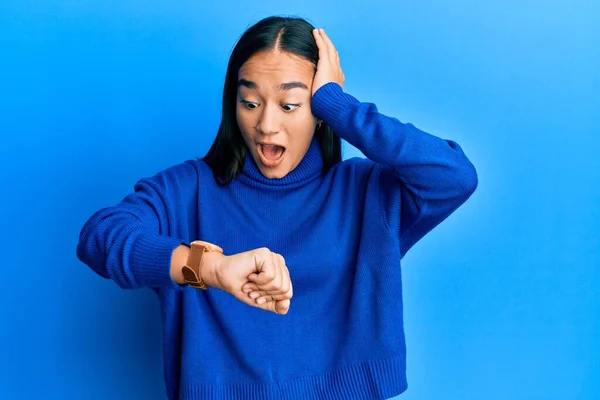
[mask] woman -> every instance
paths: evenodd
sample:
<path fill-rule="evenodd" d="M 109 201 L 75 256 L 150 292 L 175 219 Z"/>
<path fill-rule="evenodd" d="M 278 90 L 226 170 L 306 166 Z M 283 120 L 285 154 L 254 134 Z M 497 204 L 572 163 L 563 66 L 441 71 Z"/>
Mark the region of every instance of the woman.
<path fill-rule="evenodd" d="M 149 287 L 159 295 L 162 310 L 165 381 L 170 399 L 390 398 L 407 389 L 400 260 L 415 243 L 465 202 L 477 187 L 477 173 L 457 143 L 436 137 L 378 112 L 374 104 L 361 102 L 343 91 L 344 79 L 338 53 L 326 33 L 301 19 L 269 17 L 249 28 L 234 47 L 228 66 L 224 88 L 222 122 L 213 145 L 203 160 L 188 160 L 135 183 L 135 190 L 119 203 L 96 212 L 83 226 L 77 251 L 78 258 L 103 277 L 112 279 L 123 288 Z M 341 161 L 341 137 L 359 149 L 368 157 Z"/>

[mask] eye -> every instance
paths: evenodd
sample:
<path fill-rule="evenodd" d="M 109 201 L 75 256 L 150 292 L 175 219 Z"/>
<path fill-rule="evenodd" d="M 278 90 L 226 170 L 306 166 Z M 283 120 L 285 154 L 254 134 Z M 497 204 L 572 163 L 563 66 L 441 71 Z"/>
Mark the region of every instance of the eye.
<path fill-rule="evenodd" d="M 250 109 L 254 109 L 258 107 L 258 104 L 256 103 L 251 102 L 244 100 L 239 101 L 247 108 Z"/>
<path fill-rule="evenodd" d="M 298 104 L 286 104 L 282 106 L 286 112 L 290 112 L 295 110 L 297 108 L 301 106 Z"/>

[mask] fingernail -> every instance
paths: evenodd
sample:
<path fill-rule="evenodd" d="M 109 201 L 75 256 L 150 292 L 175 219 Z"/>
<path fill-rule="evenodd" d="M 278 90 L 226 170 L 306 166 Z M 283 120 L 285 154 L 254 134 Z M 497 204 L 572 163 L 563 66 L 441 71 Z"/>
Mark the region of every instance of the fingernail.
<path fill-rule="evenodd" d="M 252 289 L 250 288 L 246 288 L 242 290 L 246 293 L 248 293 L 252 291 Z"/>
<path fill-rule="evenodd" d="M 264 298 L 262 298 L 258 300 L 257 301 L 258 304 L 262 304 L 266 302 L 266 299 Z"/>
<path fill-rule="evenodd" d="M 255 299 L 258 297 L 259 297 L 259 293 L 257 292 L 253 292 L 249 294 L 250 298 Z"/>

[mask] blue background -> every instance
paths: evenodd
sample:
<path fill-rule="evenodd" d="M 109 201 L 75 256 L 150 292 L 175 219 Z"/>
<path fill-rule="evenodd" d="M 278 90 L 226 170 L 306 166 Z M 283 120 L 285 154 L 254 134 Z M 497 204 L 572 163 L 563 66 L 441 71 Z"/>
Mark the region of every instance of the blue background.
<path fill-rule="evenodd" d="M 125 291 L 98 277 L 74 257 L 80 227 L 95 210 L 120 200 L 138 179 L 186 159 L 204 155 L 218 129 L 222 83 L 230 50 L 246 26 L 270 14 L 300 15 L 325 28 L 340 52 L 348 92 L 363 101 L 375 102 L 381 111 L 436 135 L 458 141 L 479 171 L 479 188 L 470 200 L 411 250 L 404 260 L 405 306 L 409 389 L 401 399 L 600 399 L 600 256 L 600 100 L 600 4 L 595 1 L 417 1 L 329 2 L 154 1 L 5 1 L 0 2 L 0 171 L 3 274 L 0 301 L 1 398 L 141 398 L 164 398 L 158 301 L 149 290 Z M 361 154 L 346 145 L 344 158 Z"/>

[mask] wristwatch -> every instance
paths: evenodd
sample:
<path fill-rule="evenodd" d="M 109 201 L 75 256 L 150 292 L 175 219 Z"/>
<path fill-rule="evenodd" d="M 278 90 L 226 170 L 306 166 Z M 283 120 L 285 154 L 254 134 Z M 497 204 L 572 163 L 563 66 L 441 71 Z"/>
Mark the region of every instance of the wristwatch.
<path fill-rule="evenodd" d="M 185 281 L 189 286 L 207 291 L 208 287 L 202 280 L 200 272 L 201 261 L 205 252 L 218 252 L 223 253 L 223 249 L 216 245 L 203 241 L 198 240 L 190 242 L 190 252 L 186 264 L 182 269 L 182 273 Z"/>

